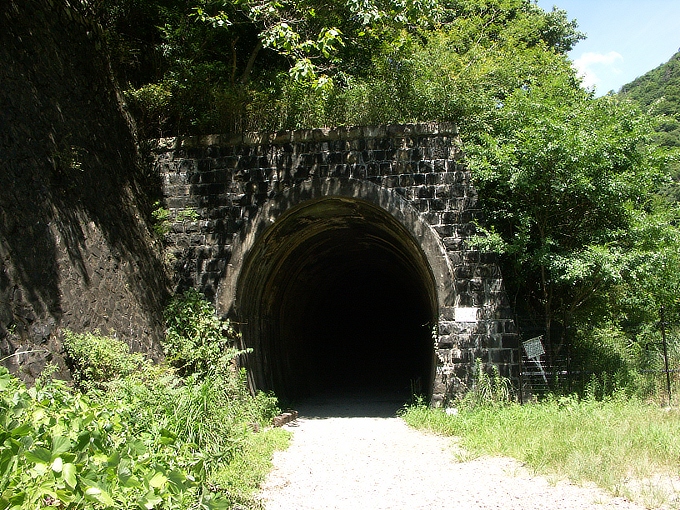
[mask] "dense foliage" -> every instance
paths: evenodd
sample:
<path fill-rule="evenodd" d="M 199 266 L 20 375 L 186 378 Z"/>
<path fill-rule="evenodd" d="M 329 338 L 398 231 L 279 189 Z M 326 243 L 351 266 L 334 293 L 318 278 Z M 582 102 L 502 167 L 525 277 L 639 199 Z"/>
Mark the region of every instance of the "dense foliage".
<path fill-rule="evenodd" d="M 216 316 L 213 305 L 199 292 L 193 289 L 189 289 L 182 294 L 174 297 L 166 309 L 166 335 L 164 346 L 166 361 L 176 368 L 182 375 L 193 375 L 203 379 L 225 372 L 233 368 L 233 360 L 239 354 L 234 345 L 239 336 L 228 320 L 222 320 Z"/>
<path fill-rule="evenodd" d="M 475 171 L 489 226 L 486 237 L 475 239 L 478 244 L 502 253 L 506 271 L 504 275 L 515 292 L 514 303 L 520 315 L 543 318 L 546 342 L 555 351 L 559 351 L 565 340 L 566 326 L 593 325 L 593 314 L 606 315 L 606 307 L 598 310 L 598 300 L 624 281 L 629 270 L 638 270 L 646 254 L 636 229 L 652 219 L 655 209 L 666 207 L 652 197 L 669 178 L 664 168 L 667 157 L 651 143 L 653 121 L 633 106 L 614 97 L 592 98 L 583 90 L 570 87 L 557 78 L 552 83 L 537 87 L 515 90 L 496 111 L 497 120 L 492 129 L 468 146 L 470 165 Z M 550 337 L 554 330 L 559 338 Z"/>
<path fill-rule="evenodd" d="M 4 369 L 0 370 L 0 505 L 4 508 L 126 508 L 167 509 L 200 508 L 209 509 L 232 508 L 234 504 L 252 504 L 252 495 L 263 476 L 263 466 L 274 448 L 285 443 L 285 434 L 278 430 L 258 432 L 279 412 L 275 398 L 261 393 L 253 398 L 246 387 L 245 374 L 226 362 L 211 368 L 210 377 L 199 371 L 215 358 L 210 351 L 206 360 L 194 359 L 192 376 L 183 377 L 168 366 L 155 364 L 134 353 L 118 340 L 96 334 L 67 333 L 65 342 L 72 373 L 82 392 L 74 390 L 61 381 L 51 380 L 48 373 L 32 388 L 28 389 Z M 191 318 L 197 327 L 181 339 L 176 330 L 171 345 L 196 342 L 195 336 L 207 339 L 206 331 L 220 335 L 213 327 L 214 311 L 207 302 L 192 294 L 177 301 L 190 301 L 195 310 Z M 190 368 L 182 362 L 184 373 Z M 243 472 L 244 464 L 251 467 Z"/>
<path fill-rule="evenodd" d="M 552 58 L 570 49 L 582 36 L 563 11 L 544 12 L 528 0 L 371 0 L 255 2 L 244 0 L 104 0 L 98 3 L 98 16 L 106 28 L 114 64 L 144 137 L 164 134 L 314 127 L 320 125 L 359 124 L 418 119 L 460 121 L 469 112 L 471 117 L 518 86 L 549 76 L 558 67 L 569 69 L 563 58 Z"/>
<path fill-rule="evenodd" d="M 622 87 L 620 95 L 632 99 L 650 109 L 657 114 L 663 116 L 657 128 L 657 140 L 660 145 L 672 147 L 680 147 L 680 51 L 667 62 L 652 70 Z"/>
<path fill-rule="evenodd" d="M 671 148 L 680 148 L 680 51 L 667 62 L 622 87 L 619 95 L 632 100 L 640 104 L 656 117 L 657 121 L 655 127 L 655 142 L 661 146 Z M 680 201 L 680 163 L 676 161 L 669 165 L 669 169 L 673 177 L 673 182 L 664 188 L 663 194 L 670 197 L 676 201 Z"/>

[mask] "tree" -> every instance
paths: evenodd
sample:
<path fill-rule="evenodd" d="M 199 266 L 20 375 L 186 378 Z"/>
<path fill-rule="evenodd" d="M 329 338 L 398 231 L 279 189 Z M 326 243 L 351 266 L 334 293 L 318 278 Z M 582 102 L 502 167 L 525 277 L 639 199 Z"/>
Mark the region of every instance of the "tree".
<path fill-rule="evenodd" d="M 565 63 L 564 55 L 582 36 L 563 11 L 544 12 L 529 0 L 344 0 L 336 2 L 317 0 L 256 1 L 252 0 L 101 0 L 99 13 L 109 30 L 119 76 L 127 88 L 127 96 L 142 125 L 142 136 L 168 133 L 274 129 L 409 120 L 467 120 L 461 105 L 483 105 L 475 97 L 484 88 L 482 98 L 507 93 L 522 82 L 521 73 L 536 74 L 546 58 Z M 506 62 L 521 63 L 526 52 L 526 62 L 513 69 Z M 432 65 L 444 65 L 444 73 L 438 74 Z M 435 63 L 429 55 L 432 50 L 439 56 Z M 457 95 L 438 95 L 452 89 Z M 381 108 L 363 108 L 377 103 Z"/>
<path fill-rule="evenodd" d="M 467 147 L 486 213 L 489 237 L 475 242 L 491 245 L 503 255 L 518 309 L 543 320 L 546 341 L 555 355 L 562 348 L 566 328 L 579 314 L 586 315 L 587 306 L 621 280 L 625 266 L 628 235 L 640 214 L 644 214 L 654 193 L 665 179 L 662 161 L 649 141 L 653 132 L 652 120 L 630 104 L 613 97 L 595 98 L 573 85 L 569 76 L 558 76 L 552 82 L 514 90 L 498 108 L 491 132 L 483 133 Z M 555 331 L 560 331 L 558 338 L 552 338 Z"/>

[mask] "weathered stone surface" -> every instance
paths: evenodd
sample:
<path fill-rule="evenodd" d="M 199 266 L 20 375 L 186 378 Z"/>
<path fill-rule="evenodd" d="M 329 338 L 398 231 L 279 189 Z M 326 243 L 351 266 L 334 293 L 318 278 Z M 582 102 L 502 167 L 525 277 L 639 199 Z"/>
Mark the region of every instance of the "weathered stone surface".
<path fill-rule="evenodd" d="M 445 259 L 441 273 L 433 276 L 437 286 L 437 336 L 433 354 L 437 361 L 431 386 L 433 402 L 441 402 L 448 396 L 461 393 L 470 381 L 476 358 L 504 367 L 513 363 L 512 316 L 506 304 L 500 272 L 493 256 L 466 248 L 465 239 L 475 233 L 474 221 L 482 218 L 469 171 L 460 162 L 462 155 L 456 127 L 452 125 L 408 125 L 308 130 L 271 134 L 249 134 L 239 138 L 182 139 L 179 143 L 162 141 L 154 148 L 156 169 L 165 184 L 166 202 L 175 216 L 191 206 L 202 219 L 201 237 L 190 234 L 185 224 L 177 224 L 165 238 L 176 258 L 176 288 L 196 287 L 215 299 L 229 275 L 238 274 L 258 236 L 277 221 L 286 211 L 323 195 L 373 201 L 390 217 L 398 217 L 415 238 L 431 236 L 434 246 L 425 252 L 431 272 L 436 265 L 431 257 Z M 457 323 L 455 310 L 460 307 L 474 307 L 477 311 L 472 323 Z M 224 314 L 239 304 L 232 297 L 217 304 Z M 215 153 L 231 153 L 229 163 L 216 163 Z M 174 148 L 193 147 L 191 156 Z M 237 260 L 232 260 L 234 243 L 239 247 Z M 335 228 L 329 218 L 325 228 Z M 346 214 L 341 207 L 334 214 Z"/>
<path fill-rule="evenodd" d="M 30 383 L 49 361 L 64 368 L 59 337 L 65 327 L 78 332 L 99 328 L 103 333 L 113 333 L 136 349 L 159 354 L 158 343 L 163 333 L 162 308 L 167 286 L 160 257 L 143 219 L 149 210 L 141 189 L 151 187 L 141 170 L 131 131 L 102 53 L 96 49 L 102 42 L 99 29 L 60 2 L 36 0 L 11 0 L 2 8 L 0 38 L 0 221 L 0 357 L 5 365 Z M 188 197 L 186 190 L 178 188 L 177 192 Z"/>

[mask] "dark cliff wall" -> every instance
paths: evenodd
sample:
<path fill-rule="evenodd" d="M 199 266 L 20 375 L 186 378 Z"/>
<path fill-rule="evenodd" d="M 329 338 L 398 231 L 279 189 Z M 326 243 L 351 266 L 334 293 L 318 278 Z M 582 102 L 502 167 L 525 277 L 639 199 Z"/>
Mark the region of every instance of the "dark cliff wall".
<path fill-rule="evenodd" d="M 156 353 L 163 329 L 162 310 L 168 287 L 160 257 L 143 217 L 149 183 L 142 169 L 130 127 L 110 75 L 98 28 L 88 23 L 66 0 L 5 0 L 0 3 L 0 352 L 2 363 L 31 381 L 48 361 L 61 364 L 59 336 L 65 327 L 77 332 L 98 329 L 105 333 L 114 333 L 134 349 Z"/>

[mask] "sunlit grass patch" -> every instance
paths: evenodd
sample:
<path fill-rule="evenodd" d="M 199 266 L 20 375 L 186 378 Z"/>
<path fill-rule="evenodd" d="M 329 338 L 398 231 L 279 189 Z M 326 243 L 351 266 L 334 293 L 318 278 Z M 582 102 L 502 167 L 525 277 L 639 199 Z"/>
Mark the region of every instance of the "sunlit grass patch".
<path fill-rule="evenodd" d="M 219 469 L 210 477 L 212 485 L 223 493 L 228 494 L 230 501 L 245 505 L 249 508 L 257 507 L 258 503 L 255 497 L 258 490 L 272 466 L 272 458 L 274 451 L 286 449 L 289 444 L 291 433 L 283 428 L 271 428 L 258 433 L 249 435 L 239 455 L 230 462 Z"/>
<path fill-rule="evenodd" d="M 522 462 L 536 473 L 579 483 L 592 482 L 616 495 L 621 495 L 652 507 L 662 504 L 673 504 L 680 493 L 680 411 L 664 409 L 635 400 L 613 400 L 602 402 L 572 398 L 561 398 L 524 406 L 512 404 L 506 406 L 463 409 L 455 415 L 422 406 L 411 407 L 403 415 L 407 423 L 413 427 L 427 429 L 439 434 L 460 437 L 459 445 L 473 456 L 487 455 L 512 457 Z"/>

